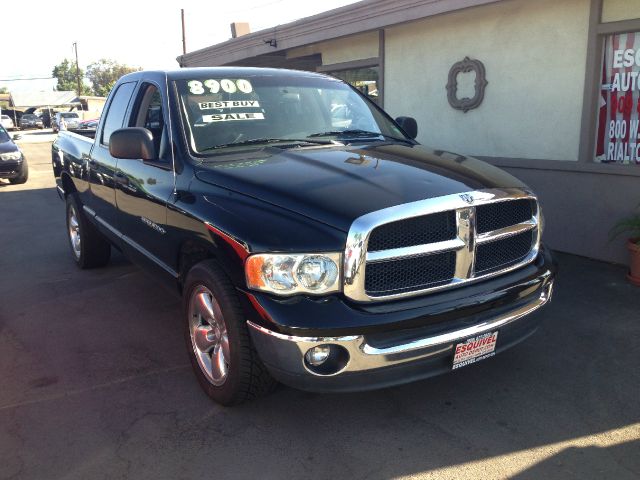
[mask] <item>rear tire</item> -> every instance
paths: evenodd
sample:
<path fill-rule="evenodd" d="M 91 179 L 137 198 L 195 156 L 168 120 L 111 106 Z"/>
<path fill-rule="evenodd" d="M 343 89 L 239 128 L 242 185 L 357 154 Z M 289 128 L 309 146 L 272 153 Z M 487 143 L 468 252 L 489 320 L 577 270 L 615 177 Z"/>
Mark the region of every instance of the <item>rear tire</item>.
<path fill-rule="evenodd" d="M 82 210 L 79 202 L 75 194 L 71 194 L 66 197 L 67 229 L 71 251 L 73 257 L 78 267 L 82 269 L 101 267 L 105 265 L 109 262 L 111 251 L 111 246 L 107 239 L 99 232 L 95 226 L 88 221 Z"/>
<path fill-rule="evenodd" d="M 28 178 L 29 171 L 28 166 L 26 159 L 23 162 L 22 166 L 22 170 L 19 176 L 8 180 L 12 184 L 23 184 L 27 182 Z"/>
<path fill-rule="evenodd" d="M 269 374 L 254 348 L 252 344 L 236 291 L 228 278 L 213 260 L 205 260 L 192 268 L 186 277 L 183 300 L 184 332 L 191 363 L 199 383 L 207 395 L 219 404 L 227 406 L 236 405 L 265 395 L 273 391 L 277 383 Z"/>

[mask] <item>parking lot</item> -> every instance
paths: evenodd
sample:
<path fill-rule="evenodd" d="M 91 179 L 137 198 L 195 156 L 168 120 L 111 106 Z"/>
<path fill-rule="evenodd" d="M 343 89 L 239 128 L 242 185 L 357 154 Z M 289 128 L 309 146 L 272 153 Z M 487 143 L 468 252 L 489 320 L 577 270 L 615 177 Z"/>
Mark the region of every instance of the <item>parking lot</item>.
<path fill-rule="evenodd" d="M 393 478 L 597 478 L 634 479 L 640 476 L 640 290 L 625 282 L 625 268 L 559 253 L 560 272 L 552 304 L 536 314 L 545 317 L 542 328 L 524 343 L 499 356 L 447 375 L 400 387 L 371 392 L 328 395 L 307 393 L 282 387 L 269 397 L 233 409 L 213 404 L 200 389 L 188 363 L 179 316 L 179 300 L 117 254 L 105 269 L 79 271 L 71 260 L 64 224 L 64 204 L 57 196 L 51 170 L 49 137 L 34 133 L 23 138 L 22 147 L 30 163 L 30 180 L 19 187 L 0 180 L 0 246 L 0 479 L 17 478 L 275 478 L 382 479 Z"/>

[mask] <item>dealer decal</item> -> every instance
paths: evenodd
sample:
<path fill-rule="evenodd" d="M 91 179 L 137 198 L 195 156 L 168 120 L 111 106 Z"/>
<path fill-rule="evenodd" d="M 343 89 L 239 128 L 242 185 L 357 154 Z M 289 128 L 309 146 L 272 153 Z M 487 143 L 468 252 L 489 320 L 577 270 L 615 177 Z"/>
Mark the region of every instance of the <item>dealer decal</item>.
<path fill-rule="evenodd" d="M 227 93 L 234 93 L 238 92 L 247 94 L 252 92 L 253 88 L 250 82 L 245 79 L 238 79 L 234 80 L 230 79 L 223 79 L 219 80 L 213 79 L 203 80 L 205 81 L 193 80 L 187 82 L 188 87 L 191 94 L 199 95 L 207 93 L 219 93 L 221 90 Z"/>
<path fill-rule="evenodd" d="M 452 369 L 456 369 L 496 355 L 495 350 L 498 332 L 496 331 L 474 337 L 456 345 L 453 361 Z"/>
<path fill-rule="evenodd" d="M 203 115 L 202 121 L 207 123 L 229 121 L 254 120 L 264 120 L 264 113 L 221 113 L 223 114 Z"/>
<path fill-rule="evenodd" d="M 202 102 L 198 103 L 200 110 L 215 109 L 226 109 L 239 108 L 256 107 L 260 107 L 259 102 L 257 101 L 214 101 L 210 102 Z"/>

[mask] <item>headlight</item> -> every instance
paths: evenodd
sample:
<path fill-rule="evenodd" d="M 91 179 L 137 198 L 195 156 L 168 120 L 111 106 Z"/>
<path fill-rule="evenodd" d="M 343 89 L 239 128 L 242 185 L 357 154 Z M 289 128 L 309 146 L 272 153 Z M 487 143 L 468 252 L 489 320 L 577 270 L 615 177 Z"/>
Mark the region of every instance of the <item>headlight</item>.
<path fill-rule="evenodd" d="M 340 271 L 341 257 L 340 253 L 320 253 L 316 254 L 258 254 L 250 256 L 247 260 L 245 266 L 245 271 L 248 288 L 260 290 L 282 295 L 305 294 L 323 294 L 340 291 Z"/>
<path fill-rule="evenodd" d="M 0 159 L 3 160 L 20 160 L 22 157 L 22 153 L 19 151 L 16 151 L 12 152 L 4 153 L 0 154 Z"/>

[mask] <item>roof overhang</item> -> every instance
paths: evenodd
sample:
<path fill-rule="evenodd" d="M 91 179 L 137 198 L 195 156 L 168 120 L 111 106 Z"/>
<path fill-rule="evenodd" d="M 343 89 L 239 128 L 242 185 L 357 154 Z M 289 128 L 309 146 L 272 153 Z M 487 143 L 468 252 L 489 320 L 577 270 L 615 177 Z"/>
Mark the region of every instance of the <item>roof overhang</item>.
<path fill-rule="evenodd" d="M 496 2 L 501 0 L 366 0 L 286 24 L 252 33 L 239 37 L 177 57 L 178 64 L 185 67 L 213 66 L 233 64 L 244 59 L 267 55 L 293 48 L 382 28 L 449 12 Z M 276 47 L 268 41 L 275 40 Z"/>
<path fill-rule="evenodd" d="M 19 91 L 11 93 L 12 102 L 15 107 L 27 108 L 29 107 L 52 106 L 75 106 L 80 104 L 76 92 L 70 91 L 35 92 L 26 92 Z"/>

